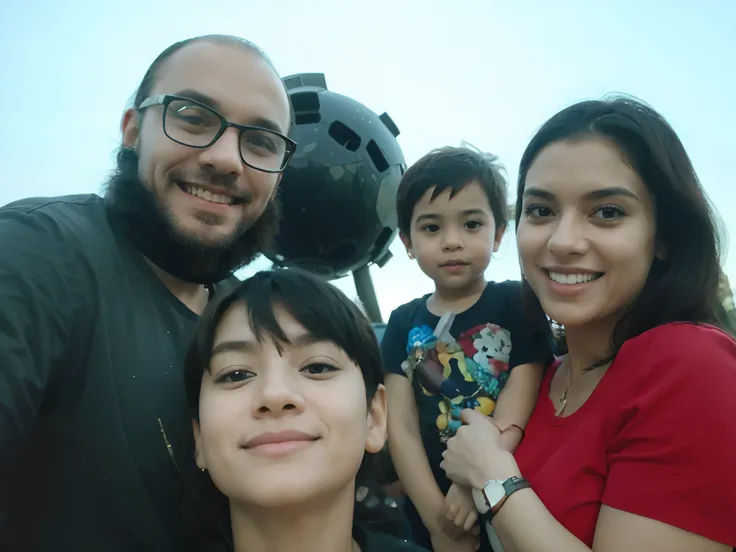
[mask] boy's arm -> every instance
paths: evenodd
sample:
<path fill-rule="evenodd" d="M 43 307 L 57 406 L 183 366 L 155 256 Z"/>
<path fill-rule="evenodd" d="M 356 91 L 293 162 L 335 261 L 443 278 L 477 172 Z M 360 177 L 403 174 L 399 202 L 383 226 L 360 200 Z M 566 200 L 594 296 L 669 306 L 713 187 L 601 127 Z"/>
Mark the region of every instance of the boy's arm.
<path fill-rule="evenodd" d="M 545 364 L 541 362 L 533 362 L 517 366 L 512 369 L 505 386 L 499 396 L 494 412 L 494 418 L 502 433 L 501 438 L 503 447 L 510 452 L 514 453 L 523 436 L 523 432 L 535 406 L 543 377 Z"/>
<path fill-rule="evenodd" d="M 513 453 L 523 437 L 523 433 L 536 404 L 546 367 L 553 358 L 551 346 L 552 338 L 549 322 L 538 301 L 532 302 L 522 300 L 521 282 L 507 282 L 505 288 L 507 292 L 505 308 L 507 317 L 507 327 L 511 329 L 513 344 L 509 360 L 509 377 L 498 399 L 493 416 L 496 423 L 502 431 L 502 444 L 505 449 Z"/>
<path fill-rule="evenodd" d="M 431 469 L 420 434 L 418 416 L 412 389 L 407 377 L 394 373 L 388 373 L 385 380 L 388 414 L 388 432 L 389 448 L 395 468 L 405 492 L 414 504 L 424 524 L 431 533 L 439 531 L 440 516 L 444 509 L 444 496 L 437 484 Z"/>

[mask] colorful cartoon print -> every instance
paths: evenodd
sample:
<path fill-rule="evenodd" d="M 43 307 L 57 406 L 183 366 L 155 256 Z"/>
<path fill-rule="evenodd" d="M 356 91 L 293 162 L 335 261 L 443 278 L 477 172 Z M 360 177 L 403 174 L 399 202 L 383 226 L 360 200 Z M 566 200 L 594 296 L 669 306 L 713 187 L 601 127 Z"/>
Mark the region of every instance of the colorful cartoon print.
<path fill-rule="evenodd" d="M 496 324 L 482 324 L 472 328 L 450 342 L 437 339 L 429 326 L 416 327 L 410 332 L 407 346 L 408 358 L 403 367 L 410 379 L 416 379 L 416 384 L 425 396 L 437 398 L 438 414 L 436 424 L 442 443 L 450 438 L 461 425 L 460 412 L 466 408 L 475 409 L 487 415 L 492 415 L 499 395 L 508 378 L 509 359 L 512 345 L 510 333 Z"/>

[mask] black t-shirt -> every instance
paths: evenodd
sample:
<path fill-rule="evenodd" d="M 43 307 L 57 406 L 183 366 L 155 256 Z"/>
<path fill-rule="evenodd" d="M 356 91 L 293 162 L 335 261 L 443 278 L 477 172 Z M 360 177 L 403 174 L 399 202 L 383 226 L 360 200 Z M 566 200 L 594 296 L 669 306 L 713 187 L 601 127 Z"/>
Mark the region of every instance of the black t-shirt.
<path fill-rule="evenodd" d="M 511 370 L 518 365 L 551 359 L 549 324 L 541 311 L 533 321 L 526 315 L 522 306 L 520 282 L 506 281 L 501 283 L 489 282 L 481 296 L 473 306 L 455 317 L 450 332 L 462 350 L 456 351 L 438 349 L 437 359 L 443 370 L 442 377 L 451 381 L 456 392 L 450 397 L 420 382 L 420 378 L 413 374 L 412 383 L 418 411 L 421 435 L 431 468 L 442 492 L 446 493 L 451 483 L 439 466 L 446 442 L 459 424 L 456 413 L 463 408 L 475 408 L 490 415 Z M 408 340 L 433 332 L 440 319 L 427 310 L 428 294 L 399 307 L 391 314 L 381 345 L 386 372 L 407 376 Z"/>
<path fill-rule="evenodd" d="M 24 200 L 0 208 L 0 551 L 34 551 L 175 552 L 206 549 L 224 534 L 213 521 L 227 523 L 216 506 L 214 487 L 194 465 L 191 420 L 186 407 L 182 371 L 183 359 L 198 318 L 169 292 L 138 252 L 113 228 L 100 196 L 88 195 Z"/>
<path fill-rule="evenodd" d="M 402 539 L 391 534 L 385 533 L 368 528 L 361 524 L 355 524 L 352 533 L 353 538 L 359 546 L 361 552 L 427 552 L 426 548 L 424 548 L 406 539 Z M 205 552 L 233 552 L 233 547 L 229 545 L 222 545 L 216 549 L 209 550 Z"/>
<path fill-rule="evenodd" d="M 357 525 L 353 530 L 353 537 L 358 544 L 362 552 L 426 552 L 426 549 L 419 546 L 407 540 L 400 539 L 394 536 L 378 532 L 371 531 Z"/>

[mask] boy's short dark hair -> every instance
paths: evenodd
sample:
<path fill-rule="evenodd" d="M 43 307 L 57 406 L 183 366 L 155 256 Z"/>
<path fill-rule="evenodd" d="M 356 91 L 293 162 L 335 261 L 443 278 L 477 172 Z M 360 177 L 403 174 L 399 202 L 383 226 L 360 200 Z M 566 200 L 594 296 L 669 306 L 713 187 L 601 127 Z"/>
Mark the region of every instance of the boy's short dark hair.
<path fill-rule="evenodd" d="M 368 403 L 373 399 L 379 384 L 383 384 L 383 366 L 377 337 L 369 321 L 356 304 L 346 297 L 338 288 L 303 270 L 292 268 L 264 270 L 216 295 L 208 304 L 202 315 L 185 360 L 184 375 L 188 404 L 193 419 L 198 419 L 201 380 L 205 371 L 209 371 L 215 335 L 221 320 L 229 308 L 239 302 L 244 302 L 248 311 L 248 319 L 242 322 L 249 323 L 260 342 L 270 337 L 281 343 L 288 343 L 287 338 L 274 315 L 274 307 L 281 306 L 309 332 L 317 338 L 335 342 L 360 369 L 365 383 Z"/>
<path fill-rule="evenodd" d="M 251 326 L 258 340 L 273 339 L 280 344 L 289 341 L 274 314 L 274 307 L 281 306 L 315 338 L 334 342 L 361 370 L 366 390 L 366 396 L 369 408 L 378 388 L 384 381 L 382 360 L 377 336 L 370 322 L 357 305 L 335 286 L 312 274 L 297 268 L 275 268 L 259 272 L 245 280 L 222 290 L 209 302 L 200 319 L 185 360 L 184 377 L 188 405 L 192 419 L 199 419 L 200 388 L 204 372 L 209 371 L 215 334 L 223 317 L 230 307 L 240 302 L 245 302 L 249 318 L 242 321 Z M 405 538 L 397 509 L 382 505 L 370 507 L 356 500 L 354 516 L 355 525 Z M 378 462 L 385 459 L 386 453 L 371 454 L 366 452 L 356 478 L 356 486 L 365 486 L 374 491 L 377 487 Z M 227 502 L 217 502 L 213 507 L 226 508 Z"/>
<path fill-rule="evenodd" d="M 487 196 L 495 221 L 496 231 L 506 228 L 508 222 L 507 183 L 502 173 L 502 168 L 497 162 L 497 157 L 476 151 L 467 147 L 452 147 L 448 146 L 431 151 L 410 167 L 403 176 L 399 186 L 397 197 L 397 214 L 399 230 L 408 237 L 410 233 L 411 220 L 414 208 L 421 198 L 429 189 L 434 188 L 431 198 L 433 200 L 447 189 L 451 189 L 451 198 L 470 182 L 477 181 Z"/>

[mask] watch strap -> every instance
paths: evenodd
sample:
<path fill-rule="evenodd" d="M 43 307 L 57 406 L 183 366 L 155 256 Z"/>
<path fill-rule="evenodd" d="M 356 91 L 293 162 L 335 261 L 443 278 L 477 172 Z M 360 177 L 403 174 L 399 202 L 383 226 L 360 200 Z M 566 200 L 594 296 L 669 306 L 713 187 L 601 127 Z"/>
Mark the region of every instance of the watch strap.
<path fill-rule="evenodd" d="M 512 476 L 502 483 L 505 493 L 504 498 L 497 504 L 489 508 L 487 512 L 483 513 L 481 516 L 484 520 L 490 523 L 495 515 L 500 509 L 508 498 L 514 493 L 525 488 L 530 488 L 530 483 L 522 477 Z M 488 505 L 488 501 L 486 497 L 486 502 Z"/>

